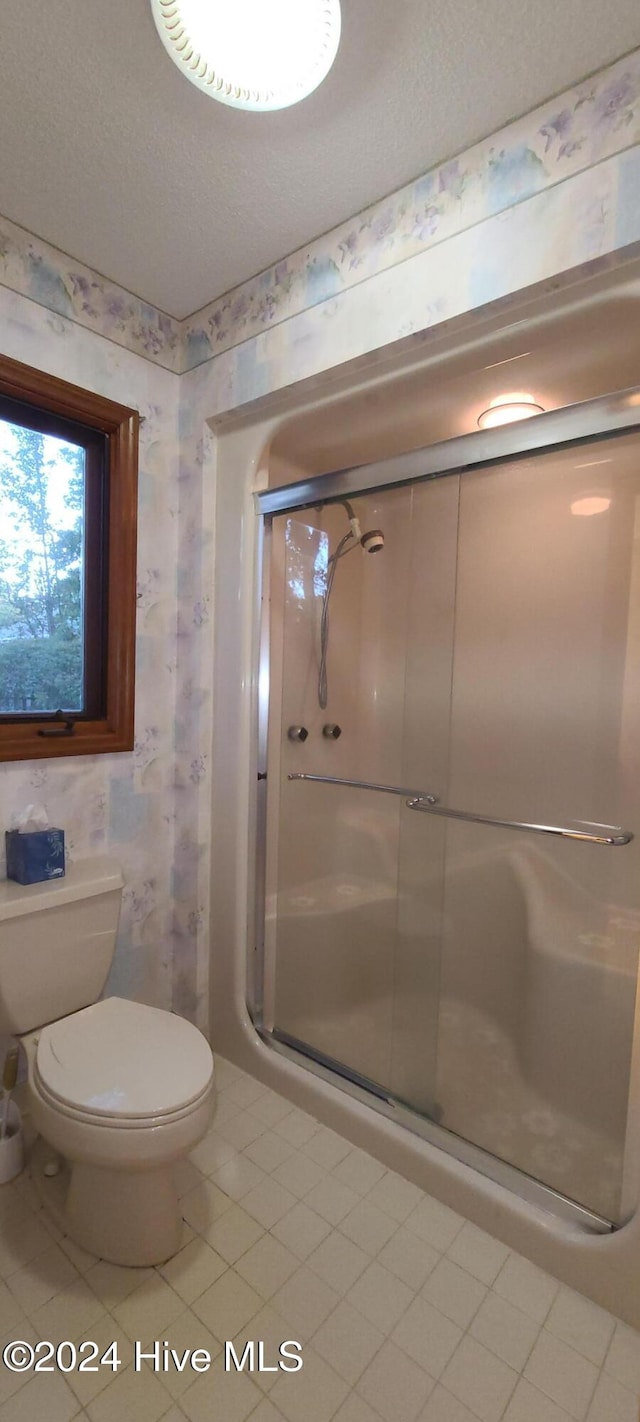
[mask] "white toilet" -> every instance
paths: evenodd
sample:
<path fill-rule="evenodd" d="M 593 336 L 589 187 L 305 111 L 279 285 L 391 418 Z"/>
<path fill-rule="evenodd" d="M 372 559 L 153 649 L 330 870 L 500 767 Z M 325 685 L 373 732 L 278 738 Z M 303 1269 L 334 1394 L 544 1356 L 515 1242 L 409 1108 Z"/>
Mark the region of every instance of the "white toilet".
<path fill-rule="evenodd" d="M 213 1055 L 204 1037 L 191 1023 L 171 1013 L 117 998 L 99 1001 L 113 959 L 123 883 L 120 867 L 107 857 L 73 863 L 64 878 L 25 887 L 9 881 L 0 882 L 0 1032 L 19 1036 L 27 1053 L 29 1105 L 35 1127 L 48 1147 L 35 1150 L 35 1168 L 59 1154 L 65 1161 L 64 1191 L 56 1213 L 63 1230 L 83 1248 L 111 1262 L 132 1266 L 159 1264 L 180 1247 L 181 1221 L 172 1167 L 205 1135 L 213 1116 L 215 1097 Z"/>

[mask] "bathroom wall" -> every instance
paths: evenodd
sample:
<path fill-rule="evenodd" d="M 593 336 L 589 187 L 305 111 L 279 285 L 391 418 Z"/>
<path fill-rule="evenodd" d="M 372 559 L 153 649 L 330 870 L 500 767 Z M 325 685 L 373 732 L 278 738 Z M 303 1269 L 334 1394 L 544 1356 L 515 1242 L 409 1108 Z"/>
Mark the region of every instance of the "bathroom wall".
<path fill-rule="evenodd" d="M 134 757 L 49 772 L 51 785 L 64 778 L 78 799 L 78 843 L 154 843 L 153 863 L 142 848 L 125 914 L 118 970 L 121 990 L 165 1000 L 206 1023 L 209 955 L 209 866 L 218 862 L 220 845 L 211 844 L 212 598 L 216 487 L 216 432 L 228 418 L 250 417 L 268 401 L 270 415 L 319 389 L 335 378 L 383 368 L 390 358 L 436 353 L 441 335 L 469 325 L 473 314 L 496 303 L 505 324 L 523 292 L 554 294 L 587 273 L 623 266 L 640 245 L 640 56 L 638 50 L 396 193 L 183 322 L 177 322 L 1 217 L 0 229 L 0 349 L 21 357 L 148 409 L 143 439 L 148 480 L 157 480 L 147 519 L 141 518 L 142 571 L 139 724 Z M 91 829 L 82 784 L 92 776 L 104 805 Z M 258 478 L 261 451 L 252 450 L 245 472 L 248 491 Z M 21 790 L 25 768 L 4 770 L 0 784 Z M 243 513 L 243 540 L 249 539 L 253 512 L 248 492 Z M 236 754 L 237 728 L 231 727 L 225 754 Z M 157 843 L 172 847 L 161 870 Z M 178 707 L 173 736 L 170 704 Z M 144 658 L 159 659 L 151 674 Z"/>
<path fill-rule="evenodd" d="M 138 599 L 135 748 L 132 753 L 0 764 L 0 828 L 5 829 L 13 813 L 32 801 L 44 802 L 54 823 L 63 827 L 71 857 L 110 852 L 122 863 L 126 882 L 117 952 L 107 991 L 165 1007 L 173 1005 L 174 982 L 181 982 L 180 956 L 185 950 L 180 883 L 175 881 L 176 769 L 174 726 L 182 717 L 177 686 L 176 585 L 180 483 L 178 475 L 178 376 L 28 299 L 0 287 L 0 350 L 9 356 L 139 409 L 141 417 L 139 492 Z M 182 992 L 180 1001 L 192 1008 L 192 1000 Z"/>

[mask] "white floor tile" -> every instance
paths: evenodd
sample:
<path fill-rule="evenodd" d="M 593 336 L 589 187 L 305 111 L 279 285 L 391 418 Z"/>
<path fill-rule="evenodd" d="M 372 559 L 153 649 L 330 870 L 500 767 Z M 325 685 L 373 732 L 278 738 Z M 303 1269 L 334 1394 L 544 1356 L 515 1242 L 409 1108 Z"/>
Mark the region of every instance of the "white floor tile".
<path fill-rule="evenodd" d="M 101 1303 L 91 1291 L 84 1279 L 78 1279 L 40 1308 L 34 1311 L 31 1319 L 40 1337 L 55 1342 L 69 1338 L 75 1340 L 83 1329 L 84 1336 L 90 1338 L 91 1325 L 99 1319 L 104 1311 Z"/>
<path fill-rule="evenodd" d="M 387 1341 L 361 1377 L 356 1390 L 373 1409 L 386 1422 L 415 1422 L 434 1386 L 433 1380 L 406 1353 L 391 1341 Z"/>
<path fill-rule="evenodd" d="M 215 1360 L 222 1351 L 222 1344 L 192 1309 L 187 1309 L 169 1324 L 163 1335 L 163 1339 L 174 1352 L 181 1366 L 171 1363 L 167 1370 L 163 1370 L 157 1374 L 166 1390 L 177 1402 L 200 1375 L 191 1364 L 190 1360 L 195 1350 L 203 1350 L 208 1353 L 211 1360 Z M 141 1340 L 143 1352 L 152 1352 L 156 1339 L 151 1337 Z M 154 1371 L 155 1365 L 149 1361 L 143 1365 Z"/>
<path fill-rule="evenodd" d="M 4 1402 L 23 1387 L 27 1385 L 31 1378 L 31 1373 L 22 1374 L 13 1372 L 7 1367 L 0 1364 L 0 1404 Z M 40 1338 L 26 1318 L 21 1318 L 14 1327 L 10 1329 L 8 1333 L 0 1335 L 0 1357 L 7 1344 L 19 1340 L 29 1343 L 34 1348 Z"/>
<path fill-rule="evenodd" d="M 302 1201 L 297 1204 L 279 1221 L 272 1228 L 272 1233 L 301 1260 L 306 1260 L 331 1231 L 332 1226 Z"/>
<path fill-rule="evenodd" d="M 629 1390 L 640 1396 L 640 1334 L 623 1323 L 618 1322 L 615 1328 L 613 1338 L 604 1363 L 604 1370 Z"/>
<path fill-rule="evenodd" d="M 388 1171 L 382 1176 L 369 1193 L 370 1200 L 396 1220 L 398 1224 L 402 1224 L 420 1201 L 423 1193 L 419 1188 L 396 1173 Z"/>
<path fill-rule="evenodd" d="M 330 1422 L 339 1406 L 344 1400 L 348 1391 L 348 1384 L 311 1348 L 306 1348 L 304 1356 L 304 1366 L 299 1372 L 279 1375 L 270 1395 L 270 1402 L 281 1410 L 288 1422 Z"/>
<path fill-rule="evenodd" d="M 273 1127 L 276 1132 L 298 1149 L 306 1145 L 321 1129 L 318 1122 L 306 1113 L 298 1109 L 294 1109 Z"/>
<path fill-rule="evenodd" d="M 379 1414 L 374 1413 L 367 1403 L 356 1393 L 352 1392 L 335 1415 L 334 1422 L 379 1422 Z"/>
<path fill-rule="evenodd" d="M 448 1249 L 464 1224 L 463 1218 L 445 1205 L 427 1196 L 423 1197 L 406 1219 L 406 1229 L 442 1252 Z"/>
<path fill-rule="evenodd" d="M 173 1320 L 177 1318 L 184 1308 L 183 1300 L 158 1273 L 154 1271 L 153 1277 L 141 1285 L 113 1309 L 113 1315 L 124 1331 L 132 1340 L 146 1338 L 162 1338 L 163 1332 Z"/>
<path fill-rule="evenodd" d="M 256 1118 L 267 1126 L 272 1127 L 285 1118 L 291 1111 L 291 1103 L 271 1090 L 267 1090 L 264 1094 L 250 1105 L 249 1110 Z"/>
<path fill-rule="evenodd" d="M 231 1199 L 210 1180 L 202 1179 L 198 1185 L 181 1199 L 181 1212 L 183 1217 L 196 1233 L 206 1235 L 210 1228 L 231 1206 Z"/>
<path fill-rule="evenodd" d="M 59 1246 L 71 1261 L 78 1273 L 84 1275 L 94 1264 L 98 1262 L 96 1256 L 90 1254 L 79 1246 L 67 1236 L 61 1235 L 57 1242 Z"/>
<path fill-rule="evenodd" d="M 280 1410 L 275 1408 L 269 1399 L 264 1398 L 257 1408 L 251 1415 L 251 1422 L 286 1422 L 283 1414 Z"/>
<path fill-rule="evenodd" d="M 68 1422 L 78 1413 L 79 1403 L 64 1378 L 57 1374 L 50 1375 L 40 1374 L 29 1381 L 16 1393 L 0 1406 L 0 1422 L 39 1422 L 42 1418 L 49 1422 Z"/>
<path fill-rule="evenodd" d="M 444 1386 L 484 1422 L 499 1422 L 518 1381 L 518 1374 L 467 1334 L 463 1339 L 446 1369 L 441 1380 Z"/>
<path fill-rule="evenodd" d="M 282 1185 L 267 1175 L 264 1180 L 250 1190 L 243 1200 L 243 1208 L 261 1224 L 265 1229 L 269 1229 L 291 1209 L 296 1203 L 296 1197 Z"/>
<path fill-rule="evenodd" d="M 484 1300 L 471 1325 L 470 1332 L 476 1339 L 519 1373 L 524 1368 L 539 1333 L 539 1325 L 519 1309 L 491 1291 Z"/>
<path fill-rule="evenodd" d="M 78 1358 L 96 1369 L 96 1371 L 80 1371 L 78 1367 L 67 1375 L 66 1380 L 78 1400 L 78 1404 L 87 1408 L 92 1401 L 114 1381 L 117 1376 L 131 1364 L 133 1354 L 130 1340 L 111 1315 L 105 1313 L 97 1323 L 91 1323 L 90 1340 L 96 1344 L 99 1349 L 97 1359 L 93 1360 L 87 1349 Z M 108 1353 L 109 1362 L 101 1363 L 101 1359 L 115 1342 L 116 1346 L 115 1356 L 119 1361 L 119 1367 L 114 1369 L 115 1358 L 112 1351 Z"/>
<path fill-rule="evenodd" d="M 449 1257 L 468 1272 L 487 1285 L 492 1285 L 509 1255 L 510 1251 L 505 1245 L 471 1223 L 467 1220 L 448 1250 Z"/>
<path fill-rule="evenodd" d="M 257 1345 L 262 1344 L 264 1372 L 258 1369 L 259 1360 L 254 1349 L 254 1358 L 256 1362 L 256 1371 L 252 1373 L 252 1379 L 261 1391 L 270 1392 L 280 1373 L 266 1370 L 277 1367 L 280 1357 L 280 1346 L 291 1339 L 292 1327 L 270 1304 L 265 1304 L 232 1339 L 238 1358 L 241 1358 L 248 1342 L 252 1342 Z"/>
<path fill-rule="evenodd" d="M 295 1255 L 270 1234 L 265 1234 L 236 1262 L 236 1271 L 265 1299 L 269 1299 L 299 1267 L 299 1261 Z"/>
<path fill-rule="evenodd" d="M 210 1176 L 238 1153 L 236 1147 L 219 1134 L 217 1129 L 209 1132 L 191 1153 L 188 1163 L 192 1165 L 206 1176 Z"/>
<path fill-rule="evenodd" d="M 273 1306 L 289 1323 L 292 1329 L 291 1336 L 305 1342 L 311 1338 L 339 1302 L 340 1296 L 333 1288 L 307 1267 L 303 1265 L 274 1295 L 271 1302 Z"/>
<path fill-rule="evenodd" d="M 372 1157 L 363 1151 L 356 1149 L 350 1152 L 334 1169 L 332 1173 L 341 1183 L 346 1185 L 360 1195 L 368 1195 L 372 1188 L 386 1174 L 385 1167 Z"/>
<path fill-rule="evenodd" d="M 541 1324 L 546 1318 L 560 1286 L 558 1282 L 524 1258 L 511 1253 L 500 1271 L 493 1285 L 496 1292 Z"/>
<path fill-rule="evenodd" d="M 367 1319 L 385 1335 L 391 1333 L 407 1310 L 415 1296 L 413 1291 L 399 1279 L 375 1260 L 360 1276 L 349 1290 L 346 1297 Z"/>
<path fill-rule="evenodd" d="M 30 1314 L 80 1276 L 68 1257 L 57 1245 L 53 1245 L 50 1249 L 39 1255 L 29 1264 L 7 1278 L 7 1285 L 16 1298 L 21 1308 L 26 1314 Z"/>
<path fill-rule="evenodd" d="M 297 1151 L 273 1171 L 272 1178 L 283 1185 L 298 1198 L 302 1199 L 308 1195 L 310 1191 L 326 1177 L 327 1172 L 313 1160 L 301 1151 Z"/>
<path fill-rule="evenodd" d="M 370 1255 L 375 1257 L 397 1230 L 397 1223 L 375 1205 L 365 1198 L 358 1203 L 340 1222 L 340 1231 Z"/>
<path fill-rule="evenodd" d="M 307 1154 L 326 1170 L 333 1170 L 344 1157 L 351 1152 L 353 1148 L 349 1142 L 335 1132 L 325 1127 L 320 1127 L 305 1145 L 304 1149 Z"/>
<path fill-rule="evenodd" d="M 245 1075 L 244 1077 L 235 1081 L 225 1088 L 224 1093 L 225 1098 L 233 1101 L 242 1108 L 248 1108 L 266 1094 L 267 1089 L 264 1084 L 249 1076 Z"/>
<path fill-rule="evenodd" d="M 637 1395 L 629 1391 L 606 1374 L 601 1374 L 587 1415 L 587 1422 L 638 1422 L 640 1415 Z"/>
<path fill-rule="evenodd" d="M 265 1173 L 270 1173 L 285 1162 L 293 1153 L 294 1147 L 274 1131 L 267 1129 L 254 1141 L 245 1148 L 244 1154 Z"/>
<path fill-rule="evenodd" d="M 265 1172 L 243 1153 L 237 1151 L 231 1158 L 212 1173 L 211 1180 L 222 1191 L 236 1202 L 241 1201 L 245 1195 L 265 1178 Z"/>
<path fill-rule="evenodd" d="M 171 1404 L 170 1398 L 158 1377 L 149 1370 L 137 1372 L 130 1367 L 117 1375 L 114 1381 L 91 1402 L 86 1409 L 92 1422 L 122 1422 L 122 1418 L 135 1418 L 137 1422 L 159 1422 Z"/>
<path fill-rule="evenodd" d="M 369 1262 L 369 1256 L 359 1247 L 336 1231 L 332 1231 L 320 1245 L 312 1252 L 307 1261 L 310 1268 L 329 1284 L 339 1295 L 346 1293 L 358 1277 L 363 1273 Z"/>
<path fill-rule="evenodd" d="M 544 1330 L 540 1334 L 524 1370 L 524 1377 L 580 1422 L 585 1418 L 594 1392 L 598 1376 L 597 1368 L 585 1358 L 553 1335 Z"/>
<path fill-rule="evenodd" d="M 457 1324 L 466 1330 L 477 1312 L 487 1292 L 486 1287 L 448 1258 L 442 1258 L 430 1274 L 421 1292 L 421 1296 Z"/>
<path fill-rule="evenodd" d="M 562 1286 L 558 1292 L 546 1321 L 545 1327 L 597 1366 L 601 1367 L 612 1338 L 616 1322 L 615 1318 L 606 1311 L 572 1290 Z"/>
<path fill-rule="evenodd" d="M 166 1281 L 186 1304 L 190 1304 L 198 1297 L 226 1271 L 227 1264 L 204 1239 L 196 1238 L 158 1270 Z"/>
<path fill-rule="evenodd" d="M 477 1422 L 477 1414 L 472 1414 L 464 1404 L 440 1384 L 438 1384 L 429 1398 L 425 1407 L 417 1422 Z"/>
<path fill-rule="evenodd" d="M 89 1287 L 105 1308 L 111 1310 L 144 1282 L 153 1276 L 153 1269 L 145 1269 L 125 1268 L 102 1260 L 91 1266 L 84 1276 Z"/>
<path fill-rule="evenodd" d="M 545 1273 L 239 1069 L 221 1061 L 218 1066 L 219 1106 L 215 1126 L 175 1173 L 186 1220 L 180 1253 L 156 1270 L 125 1270 L 95 1259 L 66 1239 L 45 1214 L 26 1177 L 0 1191 L 0 1350 L 12 1337 L 119 1341 L 121 1357 L 129 1364 L 134 1337 L 148 1347 L 159 1337 L 178 1350 L 206 1347 L 214 1360 L 209 1373 L 134 1374 L 130 1364 L 118 1374 L 24 1377 L 0 1370 L 0 1422 L 77 1422 L 123 1422 L 209 1422 L 213 1414 L 229 1422 L 541 1422 L 637 1422 L 640 1397 L 640 1334 Z M 271 1365 L 286 1337 L 304 1342 L 303 1373 L 224 1374 L 222 1348 L 230 1336 L 240 1356 L 247 1341 L 264 1339 L 265 1359 Z"/>
<path fill-rule="evenodd" d="M 312 1346 L 338 1374 L 353 1387 L 366 1367 L 372 1360 L 384 1342 L 384 1335 L 363 1317 L 363 1315 L 343 1300 L 338 1304 L 313 1337 Z"/>
<path fill-rule="evenodd" d="M 504 1422 L 571 1422 L 570 1414 L 522 1378 L 518 1383 L 505 1414 Z"/>
<path fill-rule="evenodd" d="M 215 1062 L 215 1075 L 216 1085 L 219 1092 L 223 1092 L 226 1087 L 243 1076 L 244 1074 L 238 1066 L 223 1057 L 216 1055 Z"/>
<path fill-rule="evenodd" d="M 306 1201 L 309 1206 L 334 1226 L 340 1223 L 358 1202 L 358 1197 L 353 1190 L 337 1181 L 333 1176 L 326 1176 L 306 1195 Z"/>
<path fill-rule="evenodd" d="M 263 1232 L 262 1226 L 240 1205 L 233 1204 L 206 1232 L 206 1240 L 217 1253 L 229 1264 L 235 1263 L 261 1236 Z"/>
<path fill-rule="evenodd" d="M 264 1123 L 259 1120 L 247 1111 L 242 1111 L 230 1117 L 231 1119 L 220 1122 L 217 1127 L 219 1133 L 227 1143 L 239 1150 L 243 1150 L 260 1136 L 265 1129 Z"/>
<path fill-rule="evenodd" d="M 261 1398 L 260 1392 L 253 1381 L 244 1373 L 225 1372 L 222 1358 L 217 1358 L 210 1371 L 202 1375 L 180 1398 L 180 1406 L 190 1422 L 211 1422 L 214 1418 L 223 1422 L 243 1422 L 255 1409 Z"/>
<path fill-rule="evenodd" d="M 38 1217 L 29 1211 L 18 1218 L 14 1216 L 14 1228 L 11 1228 L 11 1216 L 5 1228 L 0 1232 L 0 1275 L 4 1278 L 27 1265 L 38 1256 L 51 1248 L 52 1237 Z"/>
<path fill-rule="evenodd" d="M 231 1338 L 257 1314 L 262 1306 L 263 1301 L 254 1289 L 231 1268 L 197 1299 L 193 1303 L 192 1310 L 221 1343 Z"/>
<path fill-rule="evenodd" d="M 436 1249 L 404 1228 L 400 1228 L 380 1252 L 377 1260 L 416 1292 L 422 1287 L 441 1256 Z"/>
<path fill-rule="evenodd" d="M 434 1379 L 439 1379 L 463 1336 L 462 1329 L 423 1299 L 418 1298 L 413 1301 L 396 1326 L 392 1335 L 392 1341 L 400 1347 Z"/>

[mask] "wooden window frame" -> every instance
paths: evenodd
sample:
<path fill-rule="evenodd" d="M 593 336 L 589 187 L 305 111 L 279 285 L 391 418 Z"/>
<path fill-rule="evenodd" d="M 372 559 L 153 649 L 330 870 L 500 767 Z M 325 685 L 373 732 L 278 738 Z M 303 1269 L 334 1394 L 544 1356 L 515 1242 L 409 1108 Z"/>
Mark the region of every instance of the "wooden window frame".
<path fill-rule="evenodd" d="M 53 714 L 26 713 L 0 716 L 0 762 L 131 751 L 134 743 L 137 502 L 139 412 L 16 361 L 0 355 L 0 396 L 27 407 L 32 429 L 37 427 L 39 413 L 53 434 L 57 418 L 62 431 L 66 419 L 106 437 L 106 463 L 100 484 L 102 537 L 100 586 L 92 600 L 93 616 L 100 619 L 104 655 L 90 673 L 87 713 L 69 718 L 72 725 L 57 725 Z M 87 482 L 88 497 L 95 497 L 95 481 Z M 100 714 L 94 714 L 99 702 Z"/>

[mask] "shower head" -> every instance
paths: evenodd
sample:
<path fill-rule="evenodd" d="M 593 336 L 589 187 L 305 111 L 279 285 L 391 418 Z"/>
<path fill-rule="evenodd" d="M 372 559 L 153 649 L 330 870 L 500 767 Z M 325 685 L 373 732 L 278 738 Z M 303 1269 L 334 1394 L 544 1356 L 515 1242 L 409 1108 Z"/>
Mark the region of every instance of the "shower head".
<path fill-rule="evenodd" d="M 342 556 L 343 551 L 348 553 L 356 544 L 360 544 L 364 551 L 371 553 L 379 552 L 384 546 L 385 538 L 383 531 L 379 529 L 370 530 L 362 534 L 359 520 L 350 502 L 346 499 L 340 499 L 340 503 L 346 510 L 349 520 L 353 542 L 343 550 L 343 545 L 348 543 L 349 535 L 343 540 L 334 556 Z"/>
<path fill-rule="evenodd" d="M 383 549 L 385 541 L 385 536 L 382 530 L 378 529 L 374 529 L 366 532 L 362 535 L 360 540 L 363 550 L 369 553 L 377 553 Z"/>

